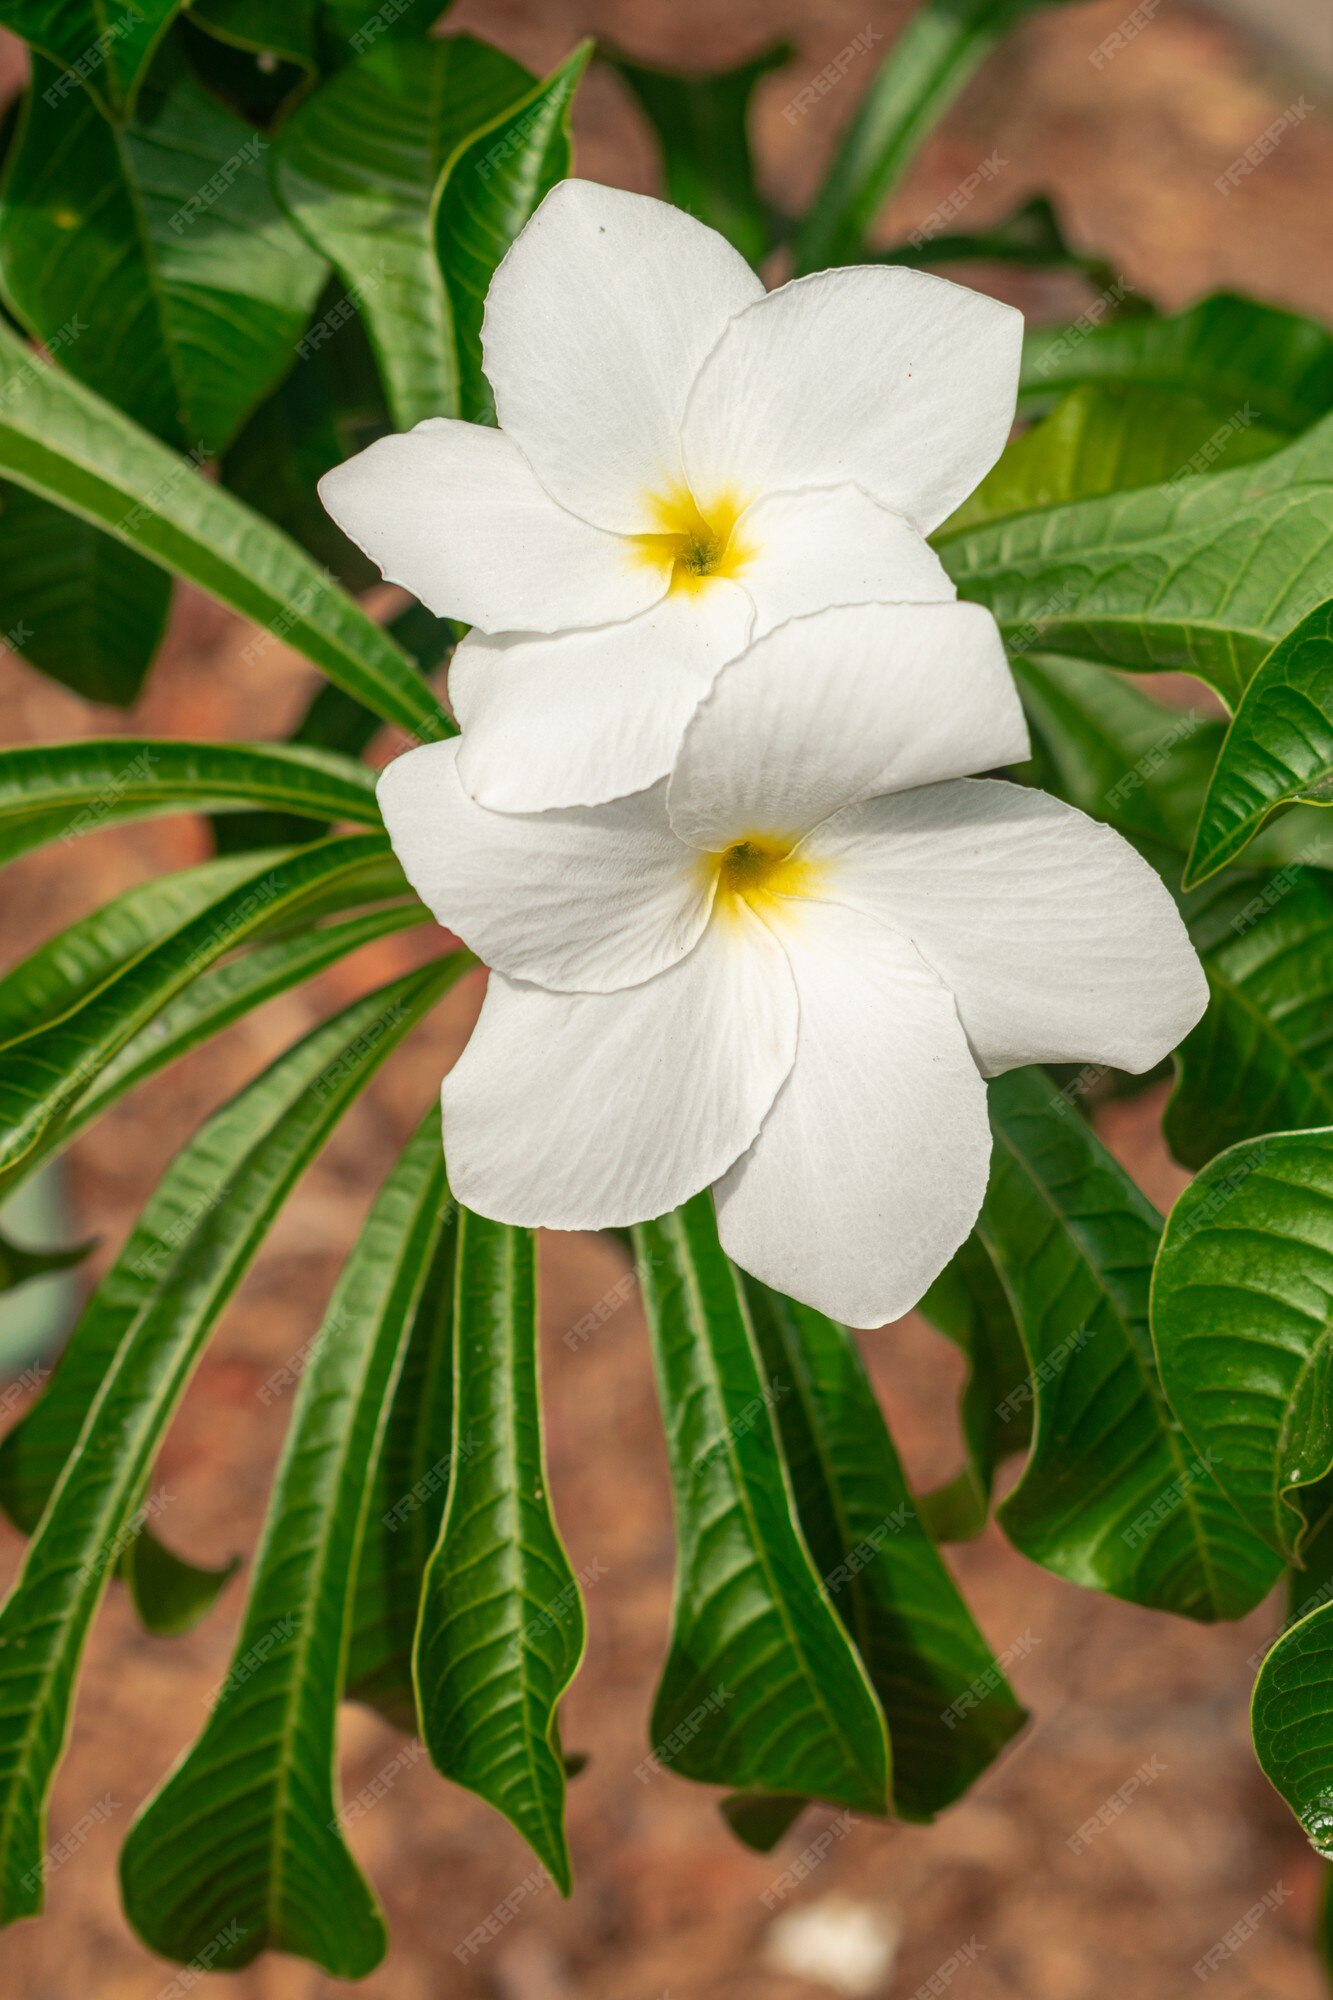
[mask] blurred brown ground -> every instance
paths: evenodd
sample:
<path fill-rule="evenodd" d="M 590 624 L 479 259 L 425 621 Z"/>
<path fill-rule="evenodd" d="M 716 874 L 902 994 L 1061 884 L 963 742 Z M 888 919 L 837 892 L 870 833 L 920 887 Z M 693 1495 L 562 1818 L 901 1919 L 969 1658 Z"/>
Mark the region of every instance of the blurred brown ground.
<path fill-rule="evenodd" d="M 1213 1977 L 1224 2000 L 1313 2000 L 1325 1990 L 1309 1946 L 1320 1865 L 1253 1764 L 1247 1736 L 1248 1659 L 1274 1622 L 1273 1605 L 1236 1628 L 1200 1629 L 1079 1592 L 1027 1564 L 994 1533 L 949 1555 L 992 1644 L 1026 1648 L 1013 1675 L 1036 1720 L 1007 1758 L 934 1829 L 857 1825 L 786 1907 L 849 1897 L 901 1934 L 896 1964 L 880 1992 L 913 1997 L 971 1939 L 979 1949 L 945 1981 L 959 2000 L 1173 2000 L 1195 1990 L 1194 1962 L 1279 1883 L 1289 1894 Z M 708 1793 L 667 1776 L 635 1781 L 668 1617 L 673 1559 L 669 1496 L 640 1310 L 632 1298 L 577 1352 L 561 1337 L 622 1275 L 617 1253 L 601 1241 L 555 1235 L 545 1243 L 546 1388 L 555 1504 L 575 1562 L 605 1572 L 589 1595 L 590 1653 L 565 1709 L 565 1742 L 592 1754 L 569 1803 L 578 1888 L 568 1907 L 548 1887 L 467 1967 L 454 1949 L 530 1871 L 530 1856 L 500 1819 L 417 1763 L 352 1833 L 384 1902 L 393 1936 L 388 1962 L 361 1990 L 375 1999 L 797 2000 L 829 1991 L 765 1965 L 763 1892 L 785 1862 L 751 1857 L 724 1833 Z M 958 226 L 979 225 L 1037 187 L 1054 192 L 1077 235 L 1159 302 L 1173 307 L 1224 284 L 1333 318 L 1328 222 L 1333 135 L 1311 117 L 1225 201 L 1212 182 L 1309 81 L 1274 67 L 1234 30 L 1173 0 L 1104 68 L 1088 58 L 1128 11 L 1123 0 L 1039 16 L 1003 49 L 968 92 L 885 216 L 885 229 L 910 229 L 993 152 L 1007 163 Z M 256 1390 L 306 1339 L 374 1186 L 463 1040 L 477 995 L 463 990 L 402 1051 L 299 1190 L 211 1348 L 166 1446 L 159 1479 L 173 1496 L 167 1536 L 198 1559 L 252 1549 L 287 1409 Z M 225 1672 L 243 1595 L 237 1582 L 202 1629 L 176 1643 L 144 1637 L 117 1594 L 98 1621 L 50 1821 L 53 1840 L 109 1793 L 116 1807 L 50 1881 L 48 1915 L 0 1940 L 0 1991 L 14 2000 L 154 2000 L 173 1973 L 131 1939 L 116 1899 L 115 1856 L 131 1812 L 204 1721 L 203 1697 Z M 892 35 L 908 10 L 870 0 L 730 0 L 467 0 L 452 17 L 544 70 L 587 30 L 652 63 L 718 68 L 785 33 L 800 52 L 760 93 L 758 133 L 766 185 L 787 204 L 804 199 L 871 69 L 864 55 L 806 117 L 783 116 L 794 92 L 868 25 Z M 208 1109 L 334 1002 L 372 977 L 365 958 L 323 981 L 323 994 L 288 997 L 110 1115 L 73 1150 L 71 1186 L 77 1229 L 116 1245 L 163 1165 Z M 312 673 L 275 644 L 247 664 L 238 621 L 188 593 L 135 726 L 203 737 L 277 733 L 294 722 Z M 117 890 L 204 854 L 201 831 L 174 821 L 55 849 L 6 879 L 5 960 Z M 929 1329 L 911 1320 L 864 1342 L 879 1387 L 914 1474 L 934 1481 L 957 1465 L 955 1356 Z M 637 189 L 656 185 L 652 143 L 612 76 L 594 69 L 580 97 L 578 170 Z M 11 742 L 124 729 L 123 716 L 90 710 L 8 662 L 0 675 L 0 737 Z M 1183 1180 L 1156 1140 L 1158 1097 L 1108 1114 L 1104 1134 L 1156 1199 L 1167 1203 Z M 348 1989 L 295 1960 L 271 1960 L 218 1985 L 245 2000 L 304 2000 Z M 400 1739 L 371 1715 L 345 1711 L 344 1785 L 354 1792 L 394 1757 Z M 1070 1836 L 1145 1764 L 1155 1773 L 1122 1816 L 1077 1854 Z M 1063 281 L 1009 289 L 1034 314 L 1051 318 L 1083 302 Z M 0 1570 L 13 1574 L 21 1543 L 0 1527 Z"/>

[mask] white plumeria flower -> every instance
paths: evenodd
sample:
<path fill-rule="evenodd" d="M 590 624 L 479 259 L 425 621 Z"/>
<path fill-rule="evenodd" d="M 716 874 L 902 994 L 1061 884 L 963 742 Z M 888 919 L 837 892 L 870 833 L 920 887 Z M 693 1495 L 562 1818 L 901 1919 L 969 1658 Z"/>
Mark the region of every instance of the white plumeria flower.
<path fill-rule="evenodd" d="M 738 1264 L 779 1289 L 856 1326 L 878 1325 L 910 1308 L 970 1230 L 985 1191 L 990 1144 L 983 1077 L 1023 1063 L 1102 1061 L 1140 1072 L 1177 1044 L 1205 1007 L 1206 983 L 1172 900 L 1155 874 L 1118 835 L 1039 791 L 964 774 L 1027 755 L 1027 731 L 994 621 L 980 606 L 957 604 L 837 608 L 780 626 L 723 669 L 687 726 L 668 780 L 598 807 L 501 814 L 477 804 L 462 781 L 458 740 L 412 749 L 385 770 L 378 795 L 395 850 L 422 900 L 493 968 L 472 1039 L 442 1087 L 451 1184 L 461 1202 L 501 1222 L 588 1230 L 655 1217 L 713 1184 L 722 1243 Z"/>
<path fill-rule="evenodd" d="M 474 798 L 502 811 L 598 803 L 651 785 L 670 770 L 686 723 L 721 664 L 785 619 L 839 603 L 953 600 L 955 589 L 925 538 L 969 493 L 1001 453 L 1014 415 L 1023 319 L 1013 308 L 936 277 L 901 267 L 840 268 L 800 279 L 770 294 L 726 239 L 667 203 L 573 179 L 548 194 L 493 275 L 481 334 L 500 430 L 441 417 L 375 443 L 320 482 L 327 510 L 391 580 L 404 585 L 432 610 L 474 627 L 454 656 L 448 688 L 464 737 L 458 770 Z"/>

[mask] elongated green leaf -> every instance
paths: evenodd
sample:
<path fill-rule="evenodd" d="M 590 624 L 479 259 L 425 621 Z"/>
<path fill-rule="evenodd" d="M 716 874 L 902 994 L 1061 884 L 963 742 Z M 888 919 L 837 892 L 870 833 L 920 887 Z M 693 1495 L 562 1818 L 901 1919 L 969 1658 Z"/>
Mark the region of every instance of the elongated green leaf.
<path fill-rule="evenodd" d="M 572 1885 L 564 1825 L 566 1776 L 559 1742 L 558 1705 L 582 1658 L 585 1630 L 580 1590 L 549 1509 L 538 1386 L 535 1252 L 531 1233 L 482 1219 L 463 1209 L 458 1222 L 454 1342 L 453 1454 L 448 1496 L 438 1542 L 426 1568 L 414 1662 L 423 1737 L 438 1770 L 495 1805 L 523 1835 L 565 1895 Z"/>
<path fill-rule="evenodd" d="M 1333 1470 L 1333 1340 L 1328 1298 L 1333 1262 L 1333 1143 L 1328 1130 L 1281 1133 L 1246 1142 L 1213 1159 L 1183 1193 L 1170 1215 L 1153 1283 L 1153 1327 L 1164 1383 L 1181 1422 L 1240 1514 L 1273 1548 L 1298 1556 L 1307 1530 L 1318 1522 L 1305 1495 Z"/>
<path fill-rule="evenodd" d="M 1053 0 L 930 0 L 912 16 L 870 83 L 797 238 L 798 273 L 808 273 L 826 265 L 856 261 L 881 205 L 901 178 L 927 136 L 994 45 L 1022 16 Z M 793 109 L 808 110 L 818 101 L 818 85 L 812 82 L 792 98 Z M 861 57 L 880 36 L 867 29 L 861 36 Z"/>
<path fill-rule="evenodd" d="M 1135 670 L 1181 669 L 1207 680 L 1233 709 L 1246 683 L 1278 638 L 1333 593 L 1333 417 L 1280 452 L 1248 465 L 1079 502 L 1036 508 L 1014 518 L 942 535 L 939 550 L 962 595 L 987 604 L 1020 651 L 1033 645 Z"/>
<path fill-rule="evenodd" d="M 791 1385 L 774 1406 L 805 1538 L 827 1589 L 880 1699 L 889 1728 L 894 1810 L 905 1819 L 930 1819 L 967 1789 L 1023 1724 L 1024 1713 L 973 1621 L 923 1522 L 851 1336 L 823 1316 L 747 1279 L 745 1293 L 767 1376 Z"/>
<path fill-rule="evenodd" d="M 1333 775 L 1333 602 L 1332 598 L 1314 609 L 1272 649 L 1245 691 L 1218 756 L 1186 871 L 1187 886 L 1200 881 L 1240 855 L 1274 808 L 1299 798 L 1326 802 Z"/>
<path fill-rule="evenodd" d="M 144 1491 L 161 1438 L 212 1326 L 254 1255 L 291 1187 L 382 1060 L 440 993 L 459 968 L 446 959 L 365 997 L 301 1042 L 204 1127 L 182 1154 L 199 1189 L 191 1222 L 171 1244 L 163 1278 L 125 1328 L 84 1427 L 34 1536 L 15 1586 L 0 1616 L 0 1919 L 7 1921 L 40 1909 L 46 1799 L 67 1732 L 75 1676 L 87 1629 L 116 1559 L 145 1510 Z"/>
<path fill-rule="evenodd" d="M 267 140 L 216 102 L 188 73 L 170 46 L 160 55 L 127 126 L 109 126 L 86 92 L 67 104 L 48 98 L 53 71 L 39 60 L 0 196 L 0 279 L 7 302 L 34 337 L 57 348 L 61 365 L 169 444 L 204 455 L 217 452 L 288 367 L 327 270 L 323 259 L 292 226 L 277 204 L 268 177 Z"/>
<path fill-rule="evenodd" d="M 335 820 L 379 826 L 372 772 L 348 758 L 303 745 L 226 743 L 208 744 L 159 739 L 101 737 L 64 744 L 28 746 L 0 752 L 0 860 L 6 861 L 52 838 L 68 839 L 128 821 L 180 811 L 232 812 L 263 804 L 320 821 Z"/>
<path fill-rule="evenodd" d="M 207 862 L 129 889 L 43 943 L 0 978 L 0 1045 L 7 1045 L 53 1026 L 87 1004 L 130 965 L 185 926 L 232 889 L 252 878 L 265 859 L 276 862 L 277 854 Z"/>
<path fill-rule="evenodd" d="M 1164 1120 L 1164 1132 L 1175 1156 L 1196 1169 L 1231 1144 L 1264 1132 L 1333 1122 L 1333 876 L 1295 862 L 1273 871 L 1220 879 L 1186 900 L 1185 911 L 1209 981 L 1210 1007 L 1178 1050 L 1179 1079 Z M 1323 858 L 1333 859 L 1333 844 Z"/>
<path fill-rule="evenodd" d="M 780 41 L 734 69 L 712 74 L 683 76 L 650 68 L 615 54 L 610 60 L 649 118 L 660 145 L 667 198 L 725 236 L 753 266 L 758 266 L 775 244 L 774 216 L 759 190 L 749 141 L 748 120 L 754 90 L 761 78 L 792 60 L 791 44 Z"/>
<path fill-rule="evenodd" d="M 301 1380 L 231 1667 L 201 1738 L 135 1819 L 121 1856 L 126 1912 L 146 1943 L 169 1958 L 189 1963 L 231 1925 L 236 1935 L 215 1961 L 223 1970 L 242 1966 L 270 1947 L 313 1960 L 336 1978 L 359 1978 L 377 1964 L 388 1944 L 383 1917 L 344 1840 L 334 1792 L 337 1711 L 346 1660 L 347 1621 L 368 1496 L 365 1474 L 413 1321 L 447 1194 L 437 1109 L 424 1122 L 385 1183 L 329 1303 Z"/>
<path fill-rule="evenodd" d="M 57 368 L 41 361 L 8 329 L 0 325 L 0 472 L 113 534 L 168 571 L 186 578 L 301 651 L 331 679 L 383 717 L 429 740 L 453 733 L 453 726 L 403 653 L 296 545 L 224 489 L 198 476 L 195 464 L 167 450 L 128 418 Z"/>
<path fill-rule="evenodd" d="M 1333 409 L 1333 334 L 1313 321 L 1243 297 L 1219 293 L 1175 315 L 1108 318 L 1099 310 L 1071 326 L 1031 328 L 1025 340 L 1020 383 L 1020 408 L 1028 413 L 1052 403 L 1072 388 L 1089 383 L 1120 382 L 1195 397 L 1225 412 L 1251 410 L 1254 421 L 1295 435 Z"/>
<path fill-rule="evenodd" d="M 1013 211 L 973 233 L 918 230 L 904 244 L 872 253 L 868 261 L 933 268 L 961 261 L 1010 263 L 1037 269 L 1065 267 L 1083 272 L 1090 280 L 1102 278 L 1106 268 L 1101 260 L 1082 254 L 1067 241 L 1054 205 L 1049 196 L 1037 194 L 1019 204 Z"/>
<path fill-rule="evenodd" d="M 533 77 L 509 57 L 468 37 L 378 46 L 297 108 L 275 150 L 274 173 L 278 194 L 297 225 L 332 262 L 359 306 L 378 359 L 394 427 L 404 431 L 427 417 L 461 415 L 457 358 L 449 297 L 435 251 L 436 209 L 447 161 L 457 147 L 531 88 Z"/>
<path fill-rule="evenodd" d="M 481 323 L 487 289 L 502 257 L 550 188 L 569 173 L 572 159 L 569 118 L 573 98 L 593 45 L 583 41 L 551 75 L 499 112 L 454 151 L 444 170 L 436 203 L 435 230 L 438 258 L 449 299 L 459 371 L 459 412 L 474 421 L 494 421 L 494 397 L 481 365 Z"/>
<path fill-rule="evenodd" d="M 237 886 L 225 892 L 154 947 L 131 961 L 69 1016 L 27 1037 L 8 1057 L 0 1087 L 0 1174 L 17 1166 L 50 1128 L 59 1124 L 80 1096 L 124 1045 L 178 992 L 208 967 L 257 934 L 287 920 L 332 890 L 349 903 L 358 900 L 359 881 L 383 863 L 386 844 L 382 837 L 365 833 L 331 838 L 312 847 L 264 858 Z"/>
<path fill-rule="evenodd" d="M 241 1563 L 239 1554 L 217 1567 L 197 1565 L 176 1554 L 145 1526 L 133 1539 L 122 1555 L 121 1573 L 144 1629 L 158 1636 L 173 1637 L 190 1631 L 206 1617 Z"/>
<path fill-rule="evenodd" d="M 171 598 L 171 581 L 161 570 L 79 518 L 14 484 L 0 483 L 0 562 L 4 569 L 7 641 L 29 664 L 86 699 L 125 707 L 134 702 L 162 637 Z"/>
<path fill-rule="evenodd" d="M 106 0 L 0 0 L 0 25 L 9 28 L 60 66 L 61 74 L 50 83 L 57 104 L 77 105 L 86 88 L 111 115 L 125 115 L 155 48 L 182 0 L 135 0 L 118 10 Z"/>
<path fill-rule="evenodd" d="M 337 526 L 319 500 L 318 483 L 330 469 L 346 460 L 392 428 L 375 361 L 362 321 L 358 302 L 334 272 L 316 305 L 312 323 L 296 344 L 296 359 L 287 374 L 251 417 L 222 457 L 222 481 L 232 492 L 289 534 L 348 590 L 365 590 L 377 580 L 380 572 Z"/>
<path fill-rule="evenodd" d="M 0 1293 L 9 1291 L 30 1279 L 75 1266 L 85 1258 L 93 1247 L 91 1242 L 66 1247 L 43 1249 L 20 1244 L 0 1233 Z"/>
<path fill-rule="evenodd" d="M 1210 1442 L 1182 1431 L 1158 1379 L 1148 1324 L 1149 1283 L 1161 1222 L 1155 1211 L 1038 1070 L 1010 1072 L 989 1086 L 995 1156 L 978 1232 L 1005 1284 L 1028 1353 L 1036 1406 L 1033 1448 L 1021 1480 L 997 1511 L 1001 1525 L 1021 1552 L 1073 1582 L 1204 1621 L 1243 1616 L 1271 1587 L 1281 1566 L 1257 1535 L 1247 1530 L 1213 1475 Z"/>
<path fill-rule="evenodd" d="M 1333 1858 L 1333 1688 L 1333 1605 L 1324 1604 L 1283 1633 L 1262 1663 L 1252 1695 L 1252 1725 L 1256 1756 L 1267 1777 L 1297 1816 L 1308 1838 L 1321 1854 Z M 1330 1898 L 1325 1885 L 1320 1929 L 1327 1935 Z"/>
<path fill-rule="evenodd" d="M 451 1202 L 442 1210 L 440 1235 L 417 1309 L 403 1363 L 369 1474 L 370 1496 L 358 1565 L 347 1668 L 347 1695 L 368 1703 L 406 1732 L 416 1731 L 416 1697 L 412 1677 L 412 1653 L 426 1567 L 438 1539 L 453 1459 L 453 1324 L 458 1209 Z"/>
<path fill-rule="evenodd" d="M 1046 419 L 1011 442 L 984 481 L 940 531 L 943 537 L 1069 503 L 1167 481 L 1192 471 L 1213 471 L 1267 456 L 1283 445 L 1283 433 L 1234 416 L 1189 395 L 1170 395 L 1141 387 L 1110 384 L 1075 389 Z"/>
<path fill-rule="evenodd" d="M 165 1278 L 176 1249 L 209 1210 L 218 1186 L 227 1186 L 249 1149 L 254 1098 L 244 1095 L 202 1129 L 197 1144 L 185 1147 L 160 1179 L 117 1258 L 84 1309 L 44 1393 L 0 1442 L 0 1505 L 19 1529 L 31 1533 L 77 1444 L 82 1427 L 125 1332 Z M 94 1112 L 192 1043 L 202 1024 L 253 994 L 255 1003 L 289 984 L 288 973 L 299 976 L 377 934 L 373 919 L 355 919 L 324 934 L 322 951 L 315 953 L 308 938 L 284 939 L 203 975 L 158 1020 L 163 1036 L 130 1044 L 100 1080 Z M 368 1051 L 396 1025 L 390 1007 L 365 1030 Z M 327 1095 L 328 1080 L 320 1075 L 314 1088 Z"/>
<path fill-rule="evenodd" d="M 652 1340 L 674 1493 L 678 1558 L 671 1644 L 652 1712 L 654 1760 L 686 1776 L 748 1792 L 821 1798 L 876 1814 L 889 1810 L 889 1749 L 884 1717 L 864 1669 L 826 1592 L 796 1521 L 794 1498 L 769 1411 L 795 1385 L 766 1377 L 738 1282 L 719 1245 L 709 1194 L 634 1233 Z"/>

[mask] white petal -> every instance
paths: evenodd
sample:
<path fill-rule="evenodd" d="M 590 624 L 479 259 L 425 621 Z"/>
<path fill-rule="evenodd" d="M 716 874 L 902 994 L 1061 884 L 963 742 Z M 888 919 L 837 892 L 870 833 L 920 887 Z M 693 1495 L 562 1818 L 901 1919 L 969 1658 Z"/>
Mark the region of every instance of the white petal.
<path fill-rule="evenodd" d="M 714 920 L 684 959 L 653 979 L 615 994 L 555 994 L 493 974 L 476 1029 L 443 1087 L 444 1137 L 453 1191 L 464 1204 L 497 1220 L 534 1226 L 596 1228 L 628 1224 L 665 1213 L 716 1179 L 748 1147 L 793 1062 L 798 1010 L 790 968 L 780 947 L 758 919 L 741 910 L 738 921 Z"/>
<path fill-rule="evenodd" d="M 752 832 L 796 837 L 855 799 L 989 768 L 1027 756 L 1029 739 L 996 624 L 985 608 L 967 603 L 839 607 L 781 625 L 724 668 L 689 724 L 669 788 L 670 819 L 683 840 L 715 851 Z"/>
<path fill-rule="evenodd" d="M 778 932 L 795 974 L 800 1013 L 796 1060 L 754 1144 L 716 1187 L 720 1240 L 733 1259 L 764 1282 L 855 1327 L 877 1326 L 910 1310 L 969 1232 L 985 1193 L 990 1147 L 985 1090 L 947 990 L 905 941 L 860 916 L 827 904 L 800 903 Z"/>
<path fill-rule="evenodd" d="M 713 885 L 700 870 L 697 855 L 677 840 L 665 815 L 664 784 L 601 808 L 526 815 L 493 813 L 467 796 L 457 772 L 458 740 L 418 747 L 388 765 L 378 781 L 378 801 L 393 847 L 414 889 L 440 923 L 457 934 L 484 962 L 507 973 L 560 990 L 607 992 L 645 980 L 680 959 L 700 936 L 711 906 Z"/>
<path fill-rule="evenodd" d="M 732 315 L 763 295 L 762 283 L 724 238 L 670 204 L 586 181 L 566 179 L 547 196 L 498 267 L 488 292 L 482 334 L 485 371 L 493 387 L 500 424 L 520 445 L 545 485 L 567 506 L 606 529 L 650 532 L 658 523 L 649 496 L 681 481 L 680 430 L 688 394 L 702 361 Z"/>
<path fill-rule="evenodd" d="M 772 495 L 753 503 L 737 521 L 736 536 L 753 551 L 739 579 L 756 604 L 756 638 L 786 620 L 832 606 L 880 602 L 953 601 L 957 591 L 937 555 L 910 522 L 880 506 L 855 485 Z"/>
<path fill-rule="evenodd" d="M 1151 867 L 1116 833 L 1044 793 L 996 781 L 963 781 L 856 805 L 818 829 L 807 848 L 832 864 L 830 894 L 908 935 L 952 991 L 977 1059 L 988 1075 L 1031 1062 L 1104 1062 L 1134 1072 L 1146 1070 L 1178 1044 L 1207 1004 L 1207 983 L 1175 904 Z"/>
<path fill-rule="evenodd" d="M 701 369 L 687 408 L 683 434 L 686 473 L 697 495 L 722 487 L 755 494 L 852 481 L 926 533 L 939 524 L 973 489 L 1003 449 L 1014 415 L 1023 317 L 1011 307 L 932 275 L 899 267 L 859 267 L 818 273 L 783 286 L 733 319 Z"/>
<path fill-rule="evenodd" d="M 723 662 L 744 648 L 753 614 L 750 599 L 738 585 L 719 577 L 695 595 L 675 591 L 637 619 L 588 631 L 546 637 L 469 635 L 455 651 L 448 681 L 451 700 L 463 733 L 458 769 L 464 785 L 482 804 L 502 811 L 535 811 L 571 805 L 592 805 L 653 785 L 671 769 L 687 722 Z"/>
<path fill-rule="evenodd" d="M 624 539 L 590 526 L 551 499 L 512 440 L 489 428 L 450 419 L 428 419 L 407 433 L 385 437 L 325 475 L 318 487 L 327 512 L 390 580 L 407 588 L 436 615 L 454 617 L 487 630 L 551 631 L 631 617 L 653 603 L 665 588 L 661 574 L 639 560 Z"/>

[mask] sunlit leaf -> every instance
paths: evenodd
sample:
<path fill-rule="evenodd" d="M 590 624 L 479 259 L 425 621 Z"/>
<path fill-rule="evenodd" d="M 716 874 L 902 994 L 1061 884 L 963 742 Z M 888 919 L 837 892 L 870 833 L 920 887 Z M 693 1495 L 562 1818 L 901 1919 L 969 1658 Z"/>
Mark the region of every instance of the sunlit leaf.
<path fill-rule="evenodd" d="M 360 310 L 380 367 L 393 424 L 402 431 L 429 417 L 469 414 L 460 406 L 458 365 L 449 296 L 435 251 L 436 210 L 446 165 L 455 149 L 531 89 L 532 75 L 509 57 L 466 36 L 420 42 L 381 44 L 297 108 L 274 151 L 275 186 L 292 219 L 334 265 Z"/>

